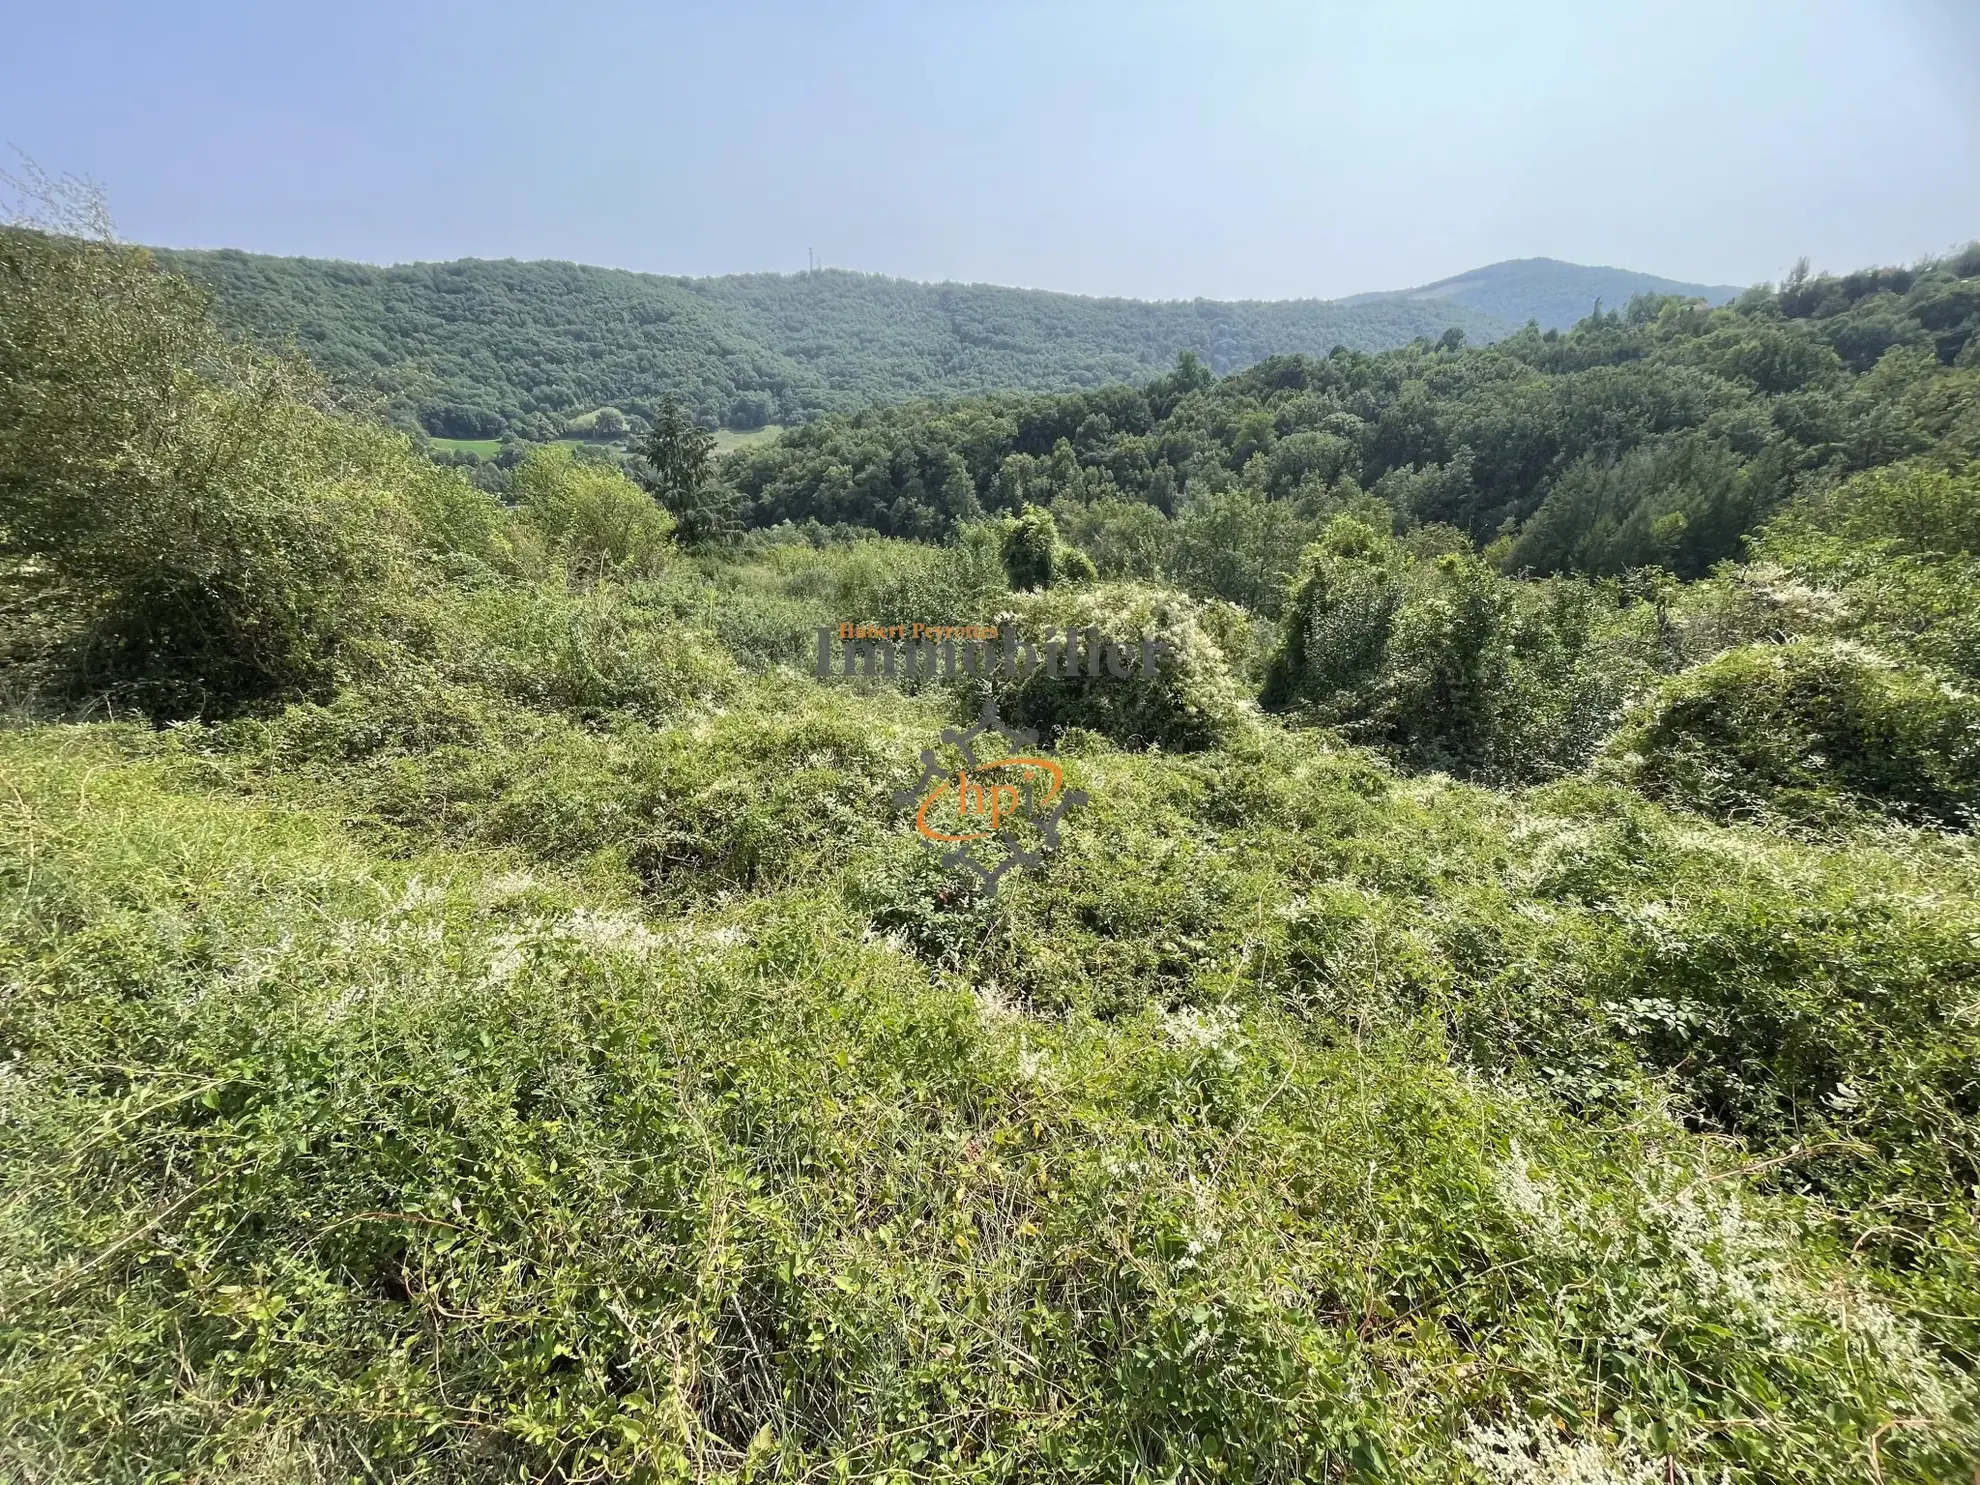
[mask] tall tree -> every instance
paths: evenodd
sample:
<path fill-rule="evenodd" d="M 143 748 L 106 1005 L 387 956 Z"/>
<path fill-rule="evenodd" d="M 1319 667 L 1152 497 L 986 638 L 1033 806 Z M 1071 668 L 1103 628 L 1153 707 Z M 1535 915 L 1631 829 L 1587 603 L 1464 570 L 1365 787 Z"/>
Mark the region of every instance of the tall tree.
<path fill-rule="evenodd" d="M 681 540 L 691 547 L 725 542 L 738 528 L 735 495 L 715 479 L 713 465 L 715 434 L 695 424 L 671 395 L 664 400 L 649 431 L 637 449 L 641 463 L 636 467 L 640 483 L 675 517 Z"/>
<path fill-rule="evenodd" d="M 653 424 L 637 450 L 647 467 L 642 481 L 660 503 L 679 515 L 679 509 L 711 476 L 715 438 L 713 433 L 694 424 L 671 394 L 662 403 Z"/>

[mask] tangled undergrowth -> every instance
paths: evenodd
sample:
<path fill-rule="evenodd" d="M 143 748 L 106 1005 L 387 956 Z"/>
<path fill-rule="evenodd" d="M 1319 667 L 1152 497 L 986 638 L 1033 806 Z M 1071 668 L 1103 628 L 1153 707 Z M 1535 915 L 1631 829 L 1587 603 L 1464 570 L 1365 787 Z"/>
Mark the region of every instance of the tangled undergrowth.
<path fill-rule="evenodd" d="M 1096 584 L 1030 520 L 1048 585 L 1014 592 L 1010 531 L 985 525 L 940 548 L 884 541 L 691 553 L 623 475 L 559 455 L 532 456 L 508 508 L 232 347 L 216 359 L 142 261 L 111 245 L 0 232 L 0 688 L 14 705 L 0 766 L 0 1477 L 57 1482 L 1340 1481 L 1971 1485 L 1980 1454 L 1980 866 L 1972 825 L 1974 473 L 1929 460 L 1813 492 L 1753 539 L 1757 561 L 1687 585 L 1662 574 L 1520 582 L 1431 527 L 1382 532 L 1363 501 L 1305 551 L 1278 623 L 1158 583 Z M 805 672 L 817 624 L 994 617 L 1165 640 L 1178 663 L 1154 683 L 1004 686 L 999 699 L 1052 735 L 1081 806 L 1046 863 L 984 898 L 943 873 L 894 801 L 939 730 L 978 700 L 965 686 L 818 681 Z M 102 306 L 179 330 L 102 339 Z"/>
<path fill-rule="evenodd" d="M 943 715 L 938 700 L 840 692 L 773 673 L 718 706 L 599 729 L 466 687 L 388 705 L 356 696 L 222 729 L 41 728 L 7 738 L 4 1324 L 8 1469 L 26 1479 L 975 1478 L 1830 1480 L 1956 1480 L 1974 1454 L 1973 991 L 1980 955 L 1975 862 L 1966 842 L 1901 831 L 1821 845 L 1671 815 L 1614 787 L 1567 783 L 1517 796 L 1398 776 L 1359 750 L 1316 751 L 1267 725 L 1224 750 L 1171 758 L 1069 737 L 1068 772 L 1094 799 L 1047 872 L 984 902 L 942 879 L 886 801 Z"/>

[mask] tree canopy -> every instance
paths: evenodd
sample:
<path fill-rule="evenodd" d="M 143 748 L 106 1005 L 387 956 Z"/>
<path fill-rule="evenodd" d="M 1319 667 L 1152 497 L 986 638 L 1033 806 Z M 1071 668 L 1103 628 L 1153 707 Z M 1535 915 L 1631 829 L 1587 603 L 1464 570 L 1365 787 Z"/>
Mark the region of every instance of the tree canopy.
<path fill-rule="evenodd" d="M 1147 303 L 981 285 L 927 284 L 841 270 L 685 279 L 560 263 L 470 260 L 388 267 L 226 252 L 160 251 L 160 262 L 210 289 L 223 325 L 271 343 L 291 340 L 331 377 L 382 393 L 393 421 L 442 437 L 551 439 L 600 406 L 650 420 L 664 395 L 675 395 L 702 424 L 745 429 L 905 399 L 1003 390 L 1062 391 L 1148 377 L 1188 348 L 1225 373 L 1277 353 L 1389 348 L 1458 324 L 1475 340 L 1490 340 L 1513 325 L 1462 305 L 1403 301 L 1349 305 L 1327 301 Z"/>
<path fill-rule="evenodd" d="M 1193 356 L 1154 380 L 1052 396 L 1014 394 L 914 403 L 822 417 L 724 461 L 752 526 L 813 522 L 935 539 L 979 513 L 1050 507 L 1067 536 L 1117 575 L 1198 576 L 1210 591 L 1267 608 L 1301 547 L 1333 513 L 1374 506 L 1384 527 L 1452 527 L 1514 571 L 1612 573 L 1653 563 L 1693 577 L 1738 551 L 1742 537 L 1789 496 L 1865 469 L 1936 451 L 1950 459 L 1980 451 L 1980 247 L 1913 267 L 1818 277 L 1800 269 L 1777 288 L 1756 288 L 1722 309 L 1674 296 L 1642 296 L 1560 333 L 1531 327 L 1488 345 L 1425 338 L 1389 351 L 1276 356 L 1216 381 Z"/>

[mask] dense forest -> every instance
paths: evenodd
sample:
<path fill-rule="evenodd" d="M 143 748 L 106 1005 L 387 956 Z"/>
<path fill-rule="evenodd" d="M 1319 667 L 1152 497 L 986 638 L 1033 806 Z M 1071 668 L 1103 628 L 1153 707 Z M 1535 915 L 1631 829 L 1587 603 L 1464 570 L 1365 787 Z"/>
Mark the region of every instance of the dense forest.
<path fill-rule="evenodd" d="M 340 1482 L 1447 1482 L 1451 1485 L 1967 1485 L 1980 1449 L 1980 337 L 1980 248 L 1910 269 L 1793 278 L 1722 309 L 1648 298 L 1560 333 L 1268 360 L 1228 376 L 1190 357 L 1143 383 L 832 414 L 724 461 L 686 410 L 661 405 L 624 468 L 553 444 L 524 449 L 490 491 L 341 396 L 313 367 L 231 338 L 202 294 L 58 194 L 0 243 L 0 1477 L 23 1481 Z M 928 852 L 899 796 L 986 699 L 1052 749 L 1080 803 L 1051 854 L 986 897 Z M 1029 640 L 1088 628 L 1171 657 L 1156 674 L 816 679 L 815 630 L 849 620 L 1005 624 Z"/>
<path fill-rule="evenodd" d="M 553 439 L 570 419 L 607 406 L 644 419 L 671 393 L 708 425 L 747 428 L 911 398 L 1013 389 L 1057 391 L 1148 377 L 1187 348 L 1220 373 L 1281 353 L 1387 348 L 1455 326 L 1481 341 L 1513 326 L 1458 304 L 1395 301 L 1349 306 L 1322 301 L 1145 303 L 978 285 L 924 284 L 838 270 L 696 279 L 663 277 L 554 262 L 466 261 L 385 268 L 240 253 L 160 251 L 161 261 L 212 289 L 221 322 L 276 346 L 291 339 L 326 373 L 382 395 L 394 420 L 442 437 Z"/>
<path fill-rule="evenodd" d="M 1452 334 L 1389 351 L 1271 358 L 1220 381 L 1191 356 L 1162 378 L 1071 394 L 916 403 L 820 418 L 726 464 L 747 524 L 850 525 L 938 540 L 981 513 L 1045 506 L 1107 576 L 1169 578 L 1270 613 L 1303 548 L 1340 511 L 1377 509 L 1383 527 L 1452 526 L 1510 572 L 1613 574 L 1652 565 L 1692 578 L 1739 552 L 1742 536 L 1790 496 L 1866 468 L 1933 451 L 1950 460 L 1979 453 L 1980 248 L 1953 258 L 1839 277 L 1798 272 L 1777 288 L 1756 288 L 1720 310 L 1674 296 L 1642 296 L 1560 333 L 1529 328 L 1483 347 Z"/>

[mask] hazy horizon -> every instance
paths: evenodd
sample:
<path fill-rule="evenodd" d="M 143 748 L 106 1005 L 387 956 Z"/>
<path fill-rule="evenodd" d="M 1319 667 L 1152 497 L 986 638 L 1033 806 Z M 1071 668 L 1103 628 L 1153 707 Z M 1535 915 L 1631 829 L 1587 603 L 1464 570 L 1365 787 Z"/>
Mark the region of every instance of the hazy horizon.
<path fill-rule="evenodd" d="M 1001 283 L 991 280 L 927 279 L 863 269 L 853 265 L 821 264 L 819 270 L 932 286 L 951 285 L 1061 294 L 1071 297 L 1153 304 L 1184 304 L 1199 301 L 1225 303 L 1283 303 L 1310 300 L 1332 303 L 1430 286 L 1442 280 L 1355 290 L 1339 295 L 1290 295 L 1275 299 L 1252 298 L 1212 300 L 1212 296 L 1179 296 L 1163 299 L 1141 296 L 1054 289 L 1048 286 Z M 308 254 L 268 254 L 227 244 L 169 244 L 153 242 L 143 245 L 183 252 L 244 251 L 258 256 L 292 258 L 300 261 L 339 262 L 380 270 L 453 262 L 503 262 L 559 264 L 660 278 L 734 278 L 766 275 L 788 277 L 801 275 L 805 269 L 755 269 L 713 274 L 682 275 L 655 269 L 630 268 L 623 265 L 588 263 L 566 258 L 496 258 L 470 253 L 450 259 L 420 258 L 388 262 L 348 258 L 328 259 Z M 1621 264 L 1565 264 L 1570 267 L 1607 271 L 1641 273 L 1675 282 L 1695 283 Z M 1516 262 L 1565 261 L 1538 256 L 1477 265 L 1443 277 L 1450 279 Z M 1706 287 L 1743 288 L 1748 285 L 1725 284 Z"/>
<path fill-rule="evenodd" d="M 1363 10 L 1254 0 L 1222 7 L 794 5 L 528 8 L 432 4 L 411 12 L 366 0 L 323 19 L 210 2 L 160 12 L 123 3 L 24 16 L 0 69 L 0 137 L 47 169 L 100 183 L 124 235 L 147 243 L 387 264 L 465 258 L 550 259 L 684 277 L 802 270 L 807 262 L 923 282 L 981 283 L 1141 300 L 1327 299 L 1412 287 L 1506 260 L 1539 257 L 1732 286 L 1779 278 L 1799 257 L 1837 271 L 1943 252 L 1980 232 L 1980 18 L 1951 0 L 1758 0 L 1736 8 L 1675 0 L 1608 14 L 1552 0 L 1493 15 L 1446 0 Z"/>

